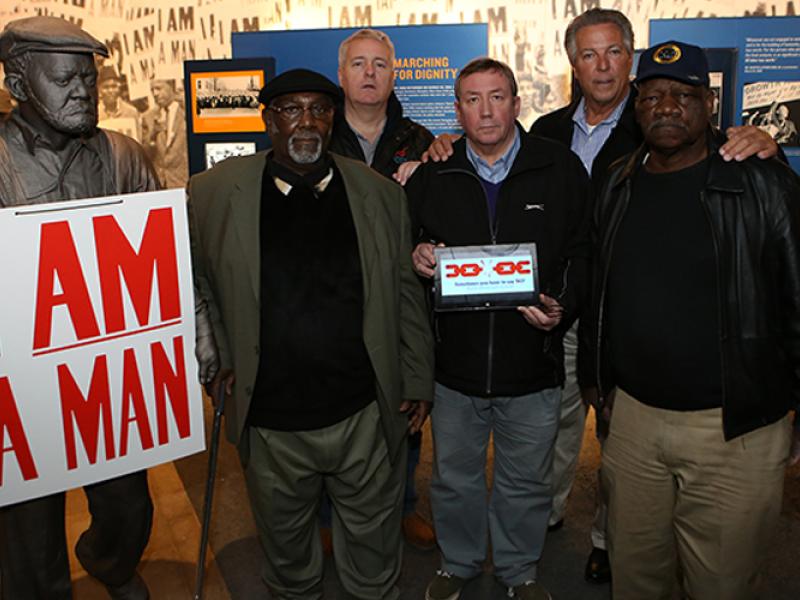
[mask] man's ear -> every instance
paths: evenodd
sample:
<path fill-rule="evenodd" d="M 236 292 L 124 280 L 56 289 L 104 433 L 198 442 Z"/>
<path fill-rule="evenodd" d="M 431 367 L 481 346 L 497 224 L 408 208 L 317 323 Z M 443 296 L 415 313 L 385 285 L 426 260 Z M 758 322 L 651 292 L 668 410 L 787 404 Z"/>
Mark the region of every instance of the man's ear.
<path fill-rule="evenodd" d="M 20 74 L 14 73 L 6 75 L 4 82 L 5 86 L 11 95 L 16 101 L 21 103 L 29 100 L 28 94 L 26 93 L 24 79 Z"/>

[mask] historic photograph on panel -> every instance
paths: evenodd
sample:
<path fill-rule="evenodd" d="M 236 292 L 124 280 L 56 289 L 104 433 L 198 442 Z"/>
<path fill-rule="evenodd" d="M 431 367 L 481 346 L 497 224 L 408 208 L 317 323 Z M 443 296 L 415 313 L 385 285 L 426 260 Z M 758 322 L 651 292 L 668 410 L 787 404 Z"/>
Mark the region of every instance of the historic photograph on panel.
<path fill-rule="evenodd" d="M 195 72 L 191 74 L 192 110 L 193 132 L 198 133 L 263 131 L 263 124 L 260 114 L 260 105 L 257 98 L 265 80 L 264 72 L 260 70 L 242 71 Z"/>
<path fill-rule="evenodd" d="M 798 124 L 800 124 L 800 82 L 756 82 L 744 85 L 742 117 L 742 123 L 754 125 L 769 133 L 778 144 L 789 146 L 800 146 L 800 139 L 798 139 Z"/>
<path fill-rule="evenodd" d="M 256 144 L 253 142 L 228 142 L 212 143 L 210 142 L 205 144 L 206 169 L 211 169 L 218 163 L 230 157 L 250 155 L 256 153 Z"/>

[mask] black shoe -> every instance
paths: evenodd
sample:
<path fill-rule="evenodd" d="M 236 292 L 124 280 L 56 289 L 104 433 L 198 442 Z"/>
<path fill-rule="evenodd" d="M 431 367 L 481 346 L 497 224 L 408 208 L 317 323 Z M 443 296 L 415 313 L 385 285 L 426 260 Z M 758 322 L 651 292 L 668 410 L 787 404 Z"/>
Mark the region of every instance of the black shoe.
<path fill-rule="evenodd" d="M 556 522 L 552 524 L 548 524 L 547 531 L 552 533 L 553 532 L 557 531 L 563 528 L 564 524 L 564 518 L 560 519 Z"/>
<path fill-rule="evenodd" d="M 144 581 L 137 572 L 131 579 L 119 586 L 105 586 L 112 600 L 149 600 L 150 596 L 149 591 Z"/>
<path fill-rule="evenodd" d="M 598 584 L 602 584 L 610 582 L 611 578 L 611 569 L 607 550 L 594 547 L 589 555 L 584 574 L 586 581 Z"/>

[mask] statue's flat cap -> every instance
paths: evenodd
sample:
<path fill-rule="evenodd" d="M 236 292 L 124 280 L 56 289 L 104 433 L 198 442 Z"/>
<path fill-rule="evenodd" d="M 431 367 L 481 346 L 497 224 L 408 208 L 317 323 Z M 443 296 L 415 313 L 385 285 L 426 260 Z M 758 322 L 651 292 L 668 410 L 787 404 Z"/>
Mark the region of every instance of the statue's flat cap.
<path fill-rule="evenodd" d="M 37 16 L 15 20 L 8 23 L 0 35 L 0 61 L 5 61 L 27 52 L 44 52 L 98 54 L 105 57 L 109 56 L 107 47 L 88 33 L 73 23 L 59 18 L 47 16 Z"/>

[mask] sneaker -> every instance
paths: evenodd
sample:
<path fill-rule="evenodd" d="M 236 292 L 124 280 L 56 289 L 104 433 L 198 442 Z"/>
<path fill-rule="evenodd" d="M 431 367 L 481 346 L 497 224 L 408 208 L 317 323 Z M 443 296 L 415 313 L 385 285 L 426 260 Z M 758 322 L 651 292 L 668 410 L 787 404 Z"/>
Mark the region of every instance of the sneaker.
<path fill-rule="evenodd" d="M 425 600 L 457 600 L 466 581 L 466 580 L 443 570 L 437 570 L 436 576 L 431 581 L 426 589 Z"/>
<path fill-rule="evenodd" d="M 552 600 L 552 596 L 550 594 L 545 588 L 535 581 L 530 580 L 519 585 L 508 588 L 507 595 L 509 598 L 513 598 L 521 600 Z"/>
<path fill-rule="evenodd" d="M 426 521 L 416 512 L 412 512 L 404 517 L 402 521 L 402 527 L 405 539 L 412 546 L 420 550 L 434 550 L 436 543 L 435 534 L 430 524 Z"/>

